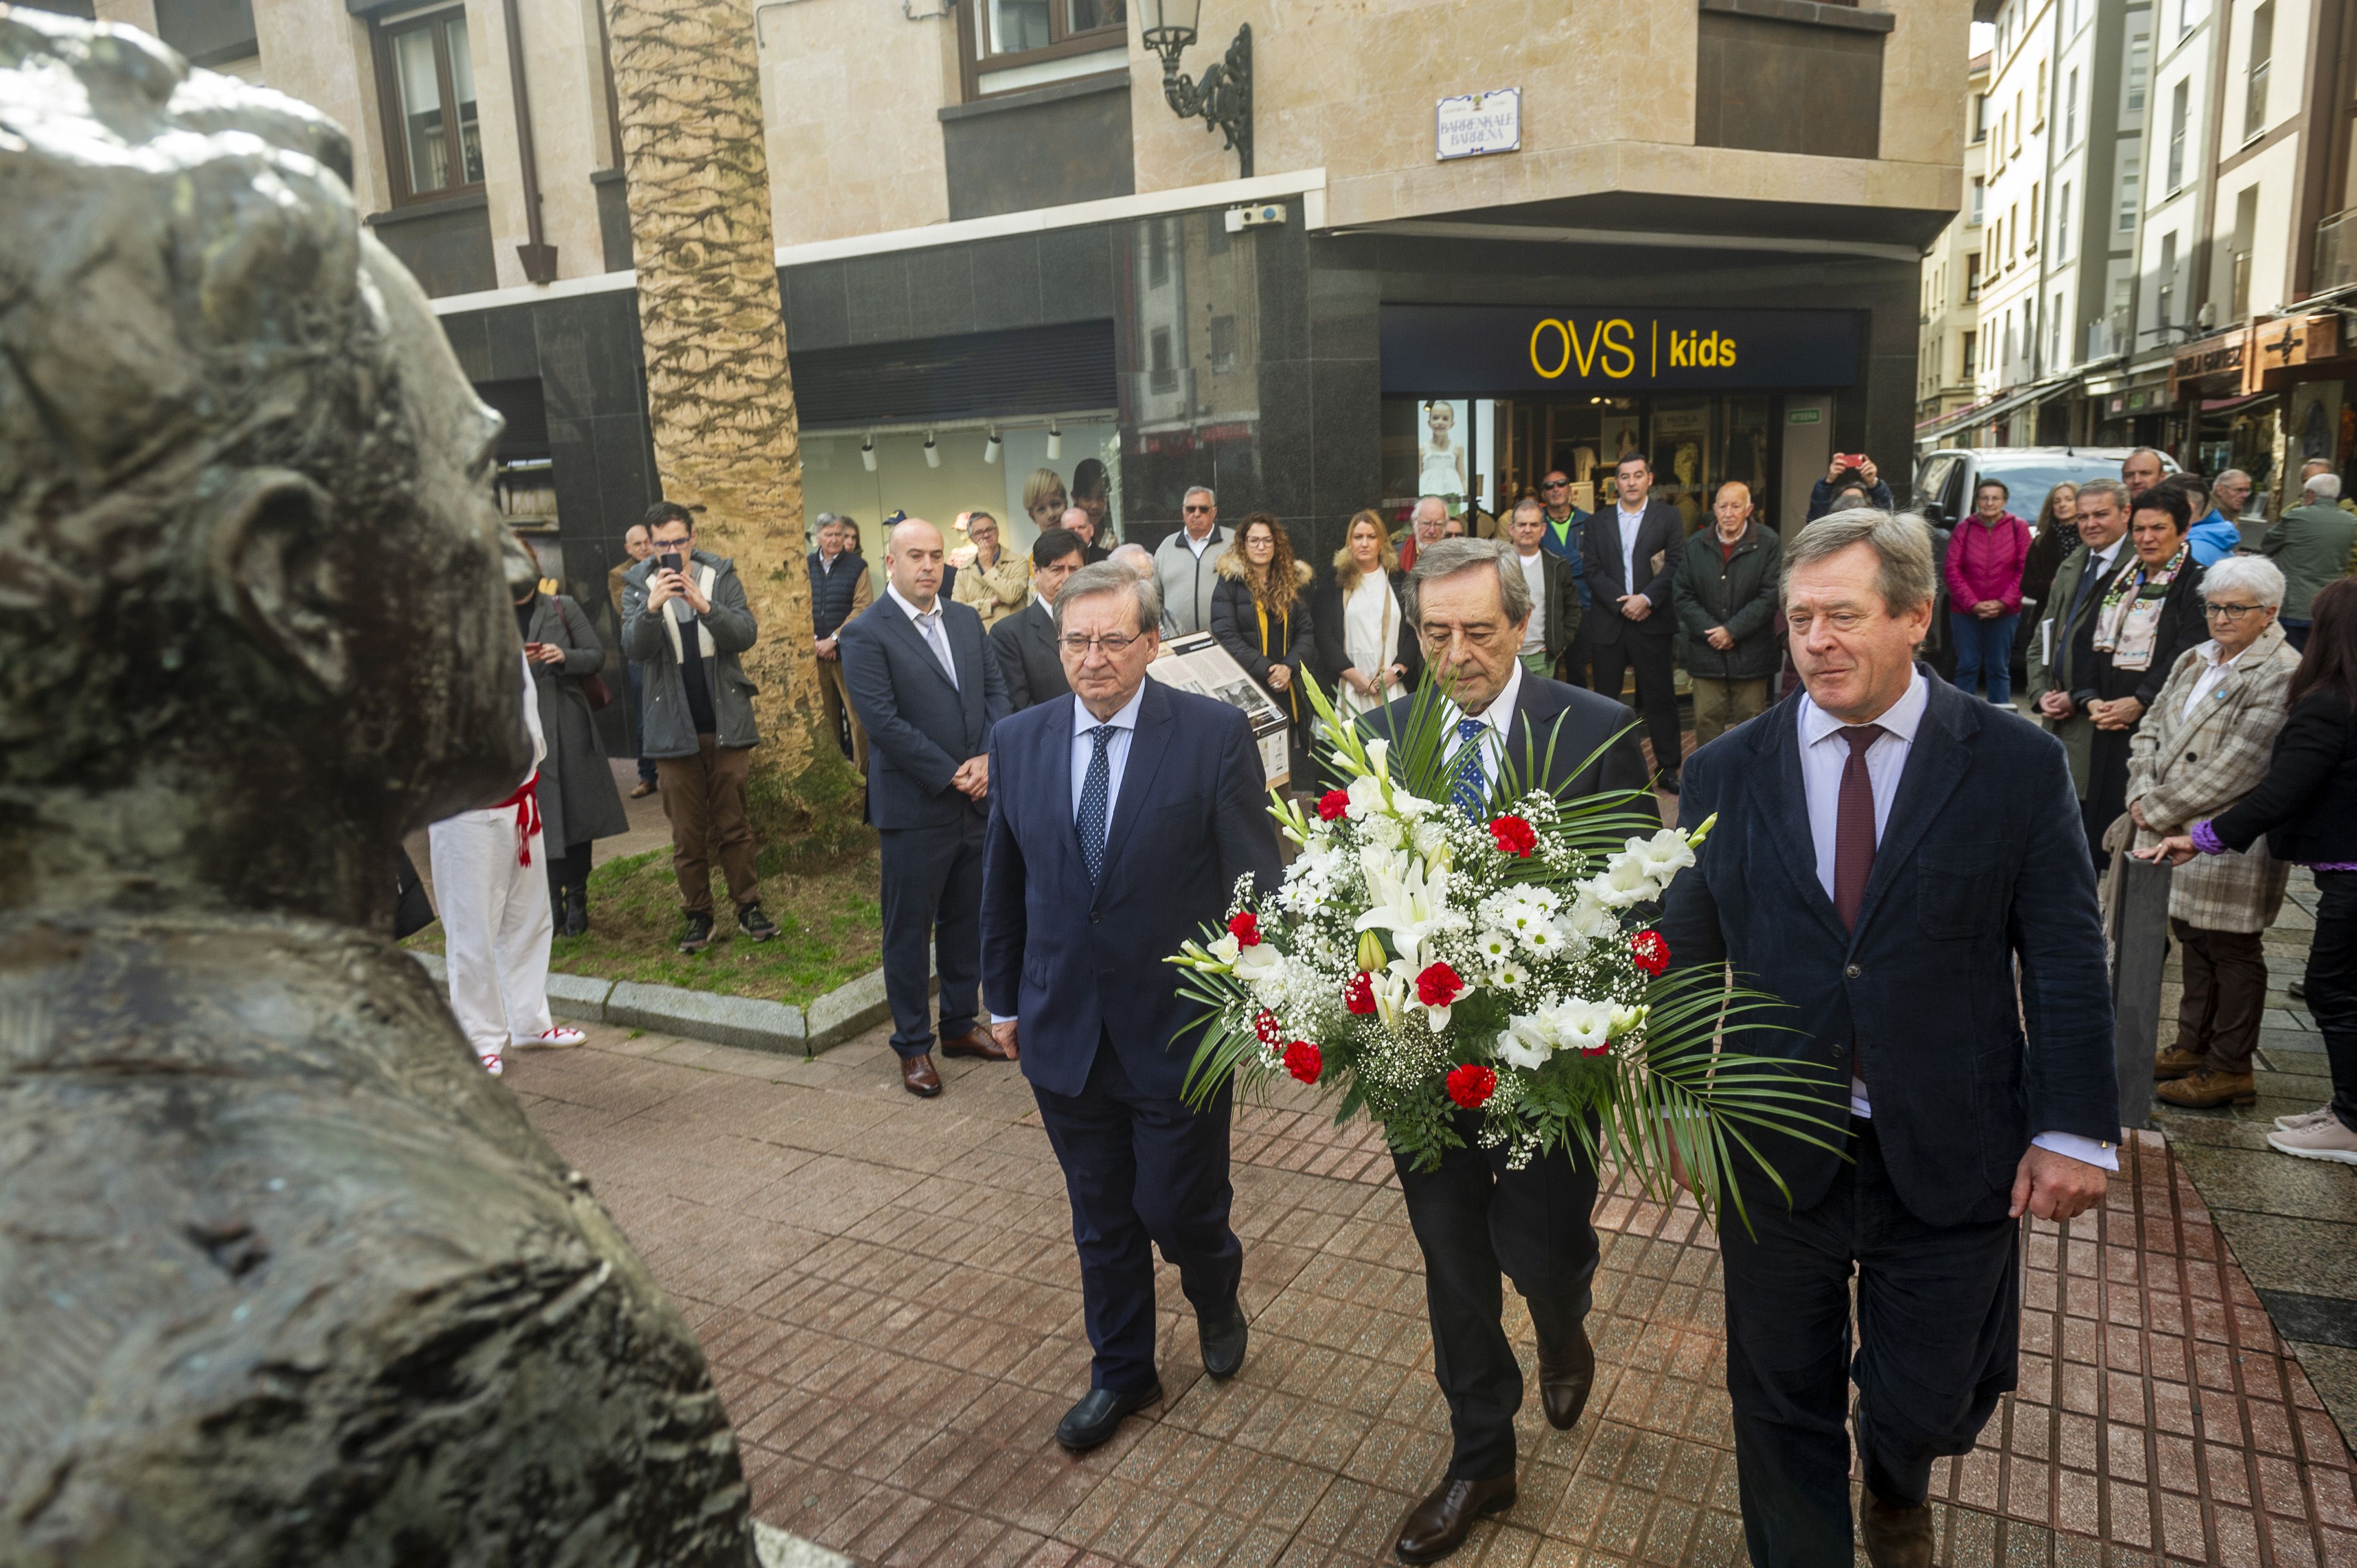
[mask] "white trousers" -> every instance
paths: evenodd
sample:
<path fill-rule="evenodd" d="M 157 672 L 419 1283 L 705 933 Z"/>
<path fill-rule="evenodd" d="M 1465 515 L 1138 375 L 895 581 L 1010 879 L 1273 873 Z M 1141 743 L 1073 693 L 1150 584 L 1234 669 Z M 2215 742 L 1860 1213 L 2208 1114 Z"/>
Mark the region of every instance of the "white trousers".
<path fill-rule="evenodd" d="M 479 1058 L 537 1038 L 554 1026 L 545 993 L 553 927 L 542 834 L 531 837 L 531 865 L 520 865 L 515 811 L 511 809 L 468 811 L 428 828 L 433 889 L 446 939 L 446 961 L 451 1007 Z"/>

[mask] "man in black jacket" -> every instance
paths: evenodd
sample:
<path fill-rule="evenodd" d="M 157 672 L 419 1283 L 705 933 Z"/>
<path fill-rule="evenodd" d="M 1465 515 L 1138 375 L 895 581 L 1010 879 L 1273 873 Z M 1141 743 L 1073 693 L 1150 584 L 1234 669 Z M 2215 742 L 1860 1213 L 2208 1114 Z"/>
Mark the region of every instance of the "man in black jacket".
<path fill-rule="evenodd" d="M 1674 682 L 1673 639 L 1676 626 L 1671 590 L 1684 552 L 1684 520 L 1674 505 L 1647 499 L 1653 478 L 1645 457 L 1633 452 L 1621 459 L 1616 470 L 1617 505 L 1591 517 L 1583 543 L 1583 563 L 1595 604 L 1585 628 L 1593 660 L 1598 692 L 1619 698 L 1627 671 L 1634 669 L 1637 698 L 1652 744 L 1659 789 L 1676 793 L 1682 748 Z"/>
<path fill-rule="evenodd" d="M 1696 750 L 1730 728 L 1761 713 L 1768 705 L 1770 681 L 1781 665 L 1783 639 L 1779 608 L 1780 537 L 1756 521 L 1749 489 L 1741 480 L 1722 484 L 1714 504 L 1714 528 L 1689 542 L 1673 587 L 1680 629 L 1678 654 L 1693 685 Z"/>
<path fill-rule="evenodd" d="M 864 777 L 866 759 L 866 736 L 845 689 L 836 636 L 844 623 L 865 609 L 873 599 L 866 564 L 851 544 L 856 534 L 849 520 L 823 511 L 815 519 L 815 548 L 807 555 L 815 649 L 830 728 L 839 734 L 847 727 L 852 764 Z"/>
<path fill-rule="evenodd" d="M 1019 712 L 1039 703 L 1071 693 L 1059 650 L 1052 606 L 1063 582 L 1084 564 L 1085 543 L 1076 532 L 1056 527 L 1039 535 L 1032 549 L 1034 598 L 1031 603 L 989 629 L 990 647 L 1006 686 L 1010 712 Z"/>

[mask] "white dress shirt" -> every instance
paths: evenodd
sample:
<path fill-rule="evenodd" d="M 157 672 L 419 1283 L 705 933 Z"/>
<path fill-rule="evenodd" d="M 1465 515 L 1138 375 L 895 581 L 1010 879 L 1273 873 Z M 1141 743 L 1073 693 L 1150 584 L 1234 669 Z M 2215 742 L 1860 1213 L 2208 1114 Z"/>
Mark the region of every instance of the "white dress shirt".
<path fill-rule="evenodd" d="M 1797 705 L 1803 781 L 1817 877 L 1828 898 L 1835 896 L 1840 780 L 1850 749 L 1840 735 L 1845 722 L 1820 709 L 1803 691 Z M 1874 722 L 1885 730 L 1867 750 L 1866 762 L 1874 798 L 1876 841 L 1882 842 L 1907 759 L 1928 707 L 1929 684 L 1920 667 L 1916 669 L 1906 692 Z M 2111 1145 L 2072 1133 L 2048 1132 L 2033 1137 L 2036 1145 L 2107 1170 L 2118 1170 L 2117 1152 Z M 1850 1110 L 1854 1115 L 1871 1119 L 1871 1108 L 1866 1083 L 1853 1076 Z"/>
<path fill-rule="evenodd" d="M 1485 727 L 1480 740 L 1485 779 L 1494 784 L 1501 776 L 1524 670 L 1518 658 L 1511 661 L 1507 682 L 1493 702 L 1477 718 Z M 1456 727 L 1465 715 L 1453 702 L 1444 697 L 1439 703 L 1444 726 L 1443 753 L 1452 751 L 1460 744 Z"/>
<path fill-rule="evenodd" d="M 907 614 L 920 638 L 933 652 L 953 687 L 959 687 L 958 678 L 942 622 L 942 602 L 937 596 L 931 610 L 920 610 L 894 586 L 888 584 L 888 596 Z"/>
<path fill-rule="evenodd" d="M 1180 533 L 1182 540 L 1199 560 L 1201 555 L 1216 537 L 1218 530 L 1215 523 L 1207 529 L 1200 539 L 1182 527 Z"/>
<path fill-rule="evenodd" d="M 2233 667 L 2233 660 L 2221 658 L 2220 644 L 2213 639 L 2199 646 L 2196 650 L 2205 661 L 2202 671 L 2189 694 L 2181 711 L 2180 718 L 2189 720 L 2193 717 L 2201 703 L 2223 682 Z"/>
<path fill-rule="evenodd" d="M 1528 556 L 1521 555 L 1518 549 L 1517 559 L 1529 589 L 1532 604 L 1525 636 L 1519 650 L 1523 654 L 1544 652 L 1545 594 L 1544 552 L 1538 551 Z"/>
<path fill-rule="evenodd" d="M 1616 503 L 1616 511 L 1619 526 L 1619 540 L 1623 561 L 1623 595 L 1634 595 L 1640 590 L 1635 581 L 1634 565 L 1638 537 L 1644 516 L 1643 507 L 1632 513 Z"/>
<path fill-rule="evenodd" d="M 1071 755 L 1071 796 L 1075 824 L 1094 751 L 1093 731 L 1101 723 L 1112 725 L 1115 731 L 1107 743 L 1108 784 L 1106 824 L 1109 834 L 1143 698 L 1144 683 L 1129 701 L 1108 720 L 1099 721 L 1075 693 L 1071 699 L 1073 722 Z M 996 1023 L 1017 1023 L 1016 1017 L 994 1017 Z"/>

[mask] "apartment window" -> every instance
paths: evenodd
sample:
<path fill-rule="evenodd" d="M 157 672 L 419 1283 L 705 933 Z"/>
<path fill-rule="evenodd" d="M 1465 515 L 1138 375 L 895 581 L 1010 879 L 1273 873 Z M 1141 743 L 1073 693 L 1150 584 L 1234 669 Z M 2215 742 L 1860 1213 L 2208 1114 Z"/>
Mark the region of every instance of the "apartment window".
<path fill-rule="evenodd" d="M 2209 0 L 2179 0 L 2179 35 L 2180 39 L 2190 34 L 2207 13 Z"/>
<path fill-rule="evenodd" d="M 2140 170 L 2138 154 L 2133 151 L 2122 151 L 2117 209 L 2117 231 L 2122 233 L 2133 232 L 2136 222 Z"/>
<path fill-rule="evenodd" d="M 2018 263 L 2020 225 L 2018 203 L 2009 206 L 2006 231 L 2006 243 L 2007 265 L 2009 269 Z"/>
<path fill-rule="evenodd" d="M 2250 314 L 2251 274 L 2259 188 L 2255 183 L 2237 193 L 2230 248 L 2230 316 L 2237 319 L 2246 319 Z"/>
<path fill-rule="evenodd" d="M 1970 214 L 1969 224 L 1979 227 L 1985 220 L 1986 179 L 1981 177 L 1975 177 L 1972 181 Z"/>
<path fill-rule="evenodd" d="M 2023 117 L 2023 93 L 2017 89 L 2011 117 L 2012 140 L 2010 145 L 2013 156 L 2018 156 L 2021 149 Z"/>
<path fill-rule="evenodd" d="M 1178 384 L 1178 376 L 1173 356 L 1173 336 L 1169 328 L 1154 328 L 1149 334 L 1150 391 L 1159 393 L 1174 392 Z"/>
<path fill-rule="evenodd" d="M 2172 324 L 2174 317 L 2175 277 L 2177 260 L 2177 234 L 2171 233 L 2162 237 L 2158 277 L 2157 304 L 2158 324 L 2165 329 Z"/>
<path fill-rule="evenodd" d="M 2049 313 L 2049 343 L 2047 370 L 2050 371 L 2061 368 L 2062 361 L 2062 338 L 2063 297 L 2057 294 Z"/>
<path fill-rule="evenodd" d="M 2148 77 L 2150 49 L 2148 37 L 2137 34 L 2131 41 L 2128 51 L 2126 109 L 2132 114 L 2141 114 L 2144 110 Z"/>
<path fill-rule="evenodd" d="M 2172 91 L 2166 189 L 2173 194 L 2182 187 L 2185 174 L 2185 155 L 2189 102 L 2190 79 L 2179 81 Z"/>
<path fill-rule="evenodd" d="M 1989 252 L 1992 271 L 2001 270 L 2005 263 L 2005 220 L 2001 215 L 1992 226 Z"/>
<path fill-rule="evenodd" d="M 1998 117 L 1996 137 L 1991 147 L 1990 156 L 1996 172 L 2002 172 L 2006 162 L 2005 149 L 2006 144 L 2006 116 L 2001 113 Z"/>
<path fill-rule="evenodd" d="M 2275 11 L 2274 0 L 2266 0 L 2253 12 L 2246 77 L 2244 135 L 2246 140 L 2257 137 L 2265 128 Z"/>
<path fill-rule="evenodd" d="M 464 9 L 456 7 L 379 27 L 375 35 L 383 119 L 391 133 L 386 139 L 396 201 L 432 199 L 481 190 L 484 176 L 470 50 Z"/>
<path fill-rule="evenodd" d="M 2039 213 L 2040 191 L 2040 182 L 2032 181 L 2029 198 L 2029 238 L 2027 249 L 2029 253 L 2035 254 L 2041 231 Z"/>
<path fill-rule="evenodd" d="M 1170 237 L 1168 220 L 1150 221 L 1148 246 L 1148 287 L 1165 287 L 1169 280 L 1169 253 Z"/>
<path fill-rule="evenodd" d="M 1125 0 L 977 0 L 958 6 L 964 90 L 968 100 L 999 91 L 1020 90 L 1126 66 Z"/>
<path fill-rule="evenodd" d="M 1988 102 L 1986 94 L 1975 94 L 1973 99 L 1972 111 L 1972 143 L 1976 144 L 1984 142 L 1987 135 L 1987 113 Z"/>
<path fill-rule="evenodd" d="M 1210 323 L 1210 348 L 1211 366 L 1213 371 L 1222 372 L 1234 370 L 1237 362 L 1237 323 L 1235 316 L 1231 314 L 1212 317 Z"/>
<path fill-rule="evenodd" d="M 2057 224 L 2056 252 L 2058 259 L 2067 259 L 2070 255 L 2071 235 L 2070 231 L 2072 187 L 2067 181 L 2061 190 L 2060 203 L 2054 209 Z"/>
<path fill-rule="evenodd" d="M 2079 88 L 2079 71 L 2075 68 L 2068 74 L 2063 104 L 2064 136 L 2063 143 L 2066 148 L 2076 146 L 2078 138 L 2076 115 Z"/>
<path fill-rule="evenodd" d="M 1964 297 L 1967 302 L 1977 301 L 1981 291 L 1982 255 L 1975 252 L 1965 257 L 1965 278 Z"/>
<path fill-rule="evenodd" d="M 1975 356 L 1976 335 L 1974 331 L 1967 330 L 1961 334 L 1960 381 L 1971 381 L 1976 374 Z"/>
<path fill-rule="evenodd" d="M 2037 117 L 2034 128 L 2043 128 L 2046 120 L 2047 81 L 2047 62 L 2041 61 L 2037 65 L 2036 77 L 2036 97 Z"/>

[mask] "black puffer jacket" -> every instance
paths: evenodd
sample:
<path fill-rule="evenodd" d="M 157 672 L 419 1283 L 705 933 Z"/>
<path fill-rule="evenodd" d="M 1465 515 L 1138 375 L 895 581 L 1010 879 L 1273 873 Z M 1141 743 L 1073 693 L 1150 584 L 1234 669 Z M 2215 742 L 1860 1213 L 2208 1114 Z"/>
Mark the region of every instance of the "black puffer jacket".
<path fill-rule="evenodd" d="M 1678 659 L 1691 676 L 1712 680 L 1753 680 L 1772 677 L 1781 666 L 1780 617 L 1781 537 L 1755 521 L 1749 526 L 1730 555 L 1724 555 L 1714 526 L 1708 524 L 1687 541 L 1673 586 L 1679 626 Z M 1719 650 L 1706 639 L 1713 627 L 1724 627 L 1735 641 L 1732 650 Z"/>

